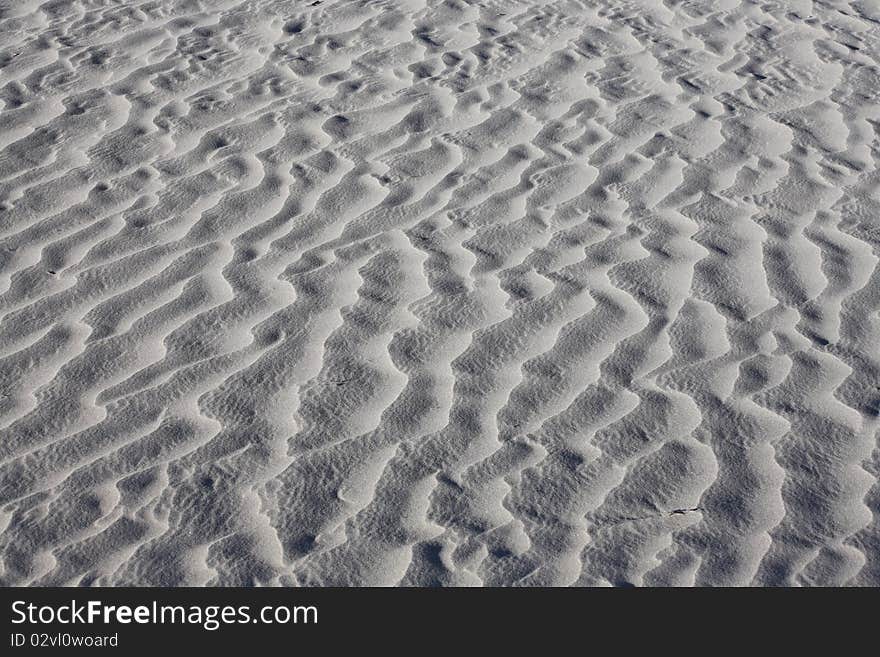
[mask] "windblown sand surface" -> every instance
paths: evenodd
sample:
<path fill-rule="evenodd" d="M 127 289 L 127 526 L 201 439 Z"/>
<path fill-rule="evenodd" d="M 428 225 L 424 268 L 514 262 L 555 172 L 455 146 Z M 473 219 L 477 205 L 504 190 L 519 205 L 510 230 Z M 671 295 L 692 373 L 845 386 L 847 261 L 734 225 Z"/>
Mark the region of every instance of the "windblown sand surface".
<path fill-rule="evenodd" d="M 393 1 L 389 0 L 0 0 L 0 582 L 6 585 L 795 585 L 880 584 L 880 279 L 880 5 L 870 0 Z"/>

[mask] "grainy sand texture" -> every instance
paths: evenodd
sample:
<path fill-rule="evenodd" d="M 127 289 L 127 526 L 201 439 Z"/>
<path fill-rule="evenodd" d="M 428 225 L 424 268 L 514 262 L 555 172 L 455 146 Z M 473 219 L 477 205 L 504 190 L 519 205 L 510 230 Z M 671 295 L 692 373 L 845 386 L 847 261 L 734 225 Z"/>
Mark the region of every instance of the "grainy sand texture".
<path fill-rule="evenodd" d="M 15 585 L 747 586 L 880 585 L 880 257 L 880 2 L 833 0 L 0 0 L 0 584 Z"/>

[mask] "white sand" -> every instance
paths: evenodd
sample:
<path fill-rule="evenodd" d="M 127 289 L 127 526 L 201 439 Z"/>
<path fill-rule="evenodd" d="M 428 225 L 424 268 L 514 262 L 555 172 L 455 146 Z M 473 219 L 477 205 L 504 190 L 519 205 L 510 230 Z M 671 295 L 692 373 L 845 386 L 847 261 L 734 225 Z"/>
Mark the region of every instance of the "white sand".
<path fill-rule="evenodd" d="M 0 0 L 0 583 L 7 585 L 880 585 L 880 268 L 880 5 L 870 0 L 559 0 L 323 0 Z"/>

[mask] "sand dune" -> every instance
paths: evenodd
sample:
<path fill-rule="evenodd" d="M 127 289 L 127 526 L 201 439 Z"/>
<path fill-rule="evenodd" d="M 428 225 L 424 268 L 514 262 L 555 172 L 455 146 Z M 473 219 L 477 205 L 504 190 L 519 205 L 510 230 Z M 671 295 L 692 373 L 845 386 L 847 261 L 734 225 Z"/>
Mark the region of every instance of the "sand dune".
<path fill-rule="evenodd" d="M 0 582 L 4 585 L 759 585 L 880 585 L 880 7 L 868 0 L 556 0 L 136 0 L 0 0 Z"/>

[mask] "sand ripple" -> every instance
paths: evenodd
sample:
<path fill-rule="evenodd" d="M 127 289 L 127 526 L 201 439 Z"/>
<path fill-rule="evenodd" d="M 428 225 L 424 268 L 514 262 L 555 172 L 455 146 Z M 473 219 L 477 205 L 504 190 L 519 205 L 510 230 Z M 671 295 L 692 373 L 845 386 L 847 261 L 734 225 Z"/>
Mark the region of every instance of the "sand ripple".
<path fill-rule="evenodd" d="M 9 585 L 880 585 L 880 227 L 880 10 L 870 1 L 606 0 L 513 1 L 267 0 L 0 0 L 0 583 Z"/>

